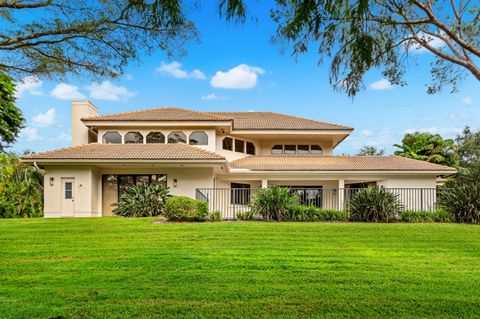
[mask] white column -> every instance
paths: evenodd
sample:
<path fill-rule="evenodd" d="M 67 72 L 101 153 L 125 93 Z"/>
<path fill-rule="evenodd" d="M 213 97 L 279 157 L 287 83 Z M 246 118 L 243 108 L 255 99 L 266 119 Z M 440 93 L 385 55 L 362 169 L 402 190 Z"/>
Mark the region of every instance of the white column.
<path fill-rule="evenodd" d="M 338 208 L 339 210 L 343 210 L 344 208 L 344 197 L 345 193 L 344 189 L 345 187 L 345 183 L 344 179 L 339 179 L 338 182 L 338 197 Z"/>
<path fill-rule="evenodd" d="M 268 188 L 268 180 L 266 179 L 262 179 L 262 182 L 261 187 L 264 188 Z"/>

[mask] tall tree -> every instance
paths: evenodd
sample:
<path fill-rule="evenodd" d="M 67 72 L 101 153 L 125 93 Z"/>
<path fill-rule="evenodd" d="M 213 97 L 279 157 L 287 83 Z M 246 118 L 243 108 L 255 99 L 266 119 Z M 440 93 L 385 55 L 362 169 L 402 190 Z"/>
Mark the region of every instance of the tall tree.
<path fill-rule="evenodd" d="M 15 140 L 23 126 L 24 119 L 20 110 L 15 105 L 15 84 L 9 76 L 1 72 L 0 73 L 0 153 L 4 151 L 4 148 Z"/>
<path fill-rule="evenodd" d="M 383 156 L 385 153 L 386 152 L 382 149 L 378 149 L 374 146 L 366 145 L 362 147 L 356 155 L 357 156 Z"/>
<path fill-rule="evenodd" d="M 308 51 L 313 45 L 319 54 L 319 64 L 327 57 L 331 58 L 330 71 L 330 81 L 335 89 L 344 91 L 350 96 L 354 96 L 364 87 L 363 80 L 365 73 L 374 68 L 380 68 L 384 75 L 392 84 L 405 85 L 404 75 L 411 64 L 412 50 L 420 49 L 428 51 L 437 58 L 431 67 L 432 81 L 427 90 L 428 93 L 436 93 L 446 86 L 456 91 L 458 83 L 468 73 L 480 81 L 480 68 L 479 64 L 480 52 L 480 5 L 478 1 L 464 0 L 276 0 L 271 14 L 278 27 L 273 40 L 291 45 L 295 56 Z M 244 0 L 220 0 L 221 12 L 229 19 L 244 20 L 248 12 Z"/>
<path fill-rule="evenodd" d="M 478 167 L 480 171 L 480 130 L 472 131 L 468 126 L 463 130 L 462 134 L 458 135 L 456 139 L 457 148 L 457 152 L 459 156 L 459 165 L 466 168 L 473 167 Z"/>
<path fill-rule="evenodd" d="M 425 132 L 416 132 L 414 133 L 407 133 L 402 140 L 402 144 L 395 144 L 394 146 L 400 149 L 394 153 L 396 155 L 429 162 L 434 163 L 451 166 L 458 166 L 458 157 L 455 151 L 454 141 L 451 139 L 444 139 L 438 134 L 433 134 Z"/>
<path fill-rule="evenodd" d="M 169 54 L 178 53 L 184 41 L 197 35 L 193 25 L 185 16 L 180 0 L 108 0 L 96 1 L 74 0 L 7 0 L 0 2 L 0 70 L 16 77 L 31 74 L 41 76 L 61 76 L 69 73 L 78 74 L 85 72 L 100 76 L 117 77 L 128 62 L 139 57 L 141 52 L 149 53 L 161 49 Z"/>

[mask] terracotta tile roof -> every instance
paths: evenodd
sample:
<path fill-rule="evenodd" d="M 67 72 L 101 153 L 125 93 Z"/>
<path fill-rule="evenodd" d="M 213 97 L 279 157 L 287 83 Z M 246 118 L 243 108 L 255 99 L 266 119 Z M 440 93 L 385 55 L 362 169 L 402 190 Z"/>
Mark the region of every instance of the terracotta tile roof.
<path fill-rule="evenodd" d="M 25 160 L 226 160 L 223 156 L 213 152 L 207 151 L 197 147 L 185 144 L 104 144 L 92 143 L 40 153 L 22 157 Z"/>
<path fill-rule="evenodd" d="M 212 114 L 204 113 L 173 107 L 163 107 L 146 110 L 135 111 L 113 114 L 109 114 L 101 116 L 82 118 L 85 121 L 229 121 L 230 119 Z"/>
<path fill-rule="evenodd" d="M 165 107 L 152 109 L 99 116 L 83 118 L 82 121 L 233 121 L 233 127 L 237 130 L 353 130 L 353 128 L 349 127 L 306 119 L 283 114 L 268 112 L 200 112 L 172 107 Z"/>
<path fill-rule="evenodd" d="M 350 127 L 323 122 L 302 118 L 284 114 L 269 112 L 209 112 L 208 114 L 230 118 L 234 121 L 233 126 L 235 130 L 354 130 Z"/>
<path fill-rule="evenodd" d="M 378 156 L 250 156 L 235 161 L 230 164 L 230 168 L 243 169 L 248 169 L 254 171 L 441 171 L 447 173 L 455 173 L 456 169 L 445 166 L 396 156 L 388 156 L 384 157 Z"/>

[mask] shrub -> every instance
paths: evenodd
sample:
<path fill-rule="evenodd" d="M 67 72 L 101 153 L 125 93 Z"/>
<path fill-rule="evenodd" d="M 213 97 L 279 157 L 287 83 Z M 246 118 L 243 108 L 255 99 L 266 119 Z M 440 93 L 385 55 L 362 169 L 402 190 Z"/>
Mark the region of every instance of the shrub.
<path fill-rule="evenodd" d="M 258 215 L 257 214 L 250 211 L 246 212 L 240 212 L 236 214 L 236 218 L 240 220 L 253 220 L 257 219 Z"/>
<path fill-rule="evenodd" d="M 289 212 L 298 202 L 298 198 L 289 188 L 281 187 L 273 187 L 259 190 L 253 197 L 250 205 L 252 213 L 260 215 L 265 220 L 275 220 L 280 221 L 285 219 Z"/>
<path fill-rule="evenodd" d="M 403 222 L 416 223 L 441 222 L 451 222 L 454 220 L 453 215 L 444 209 L 439 209 L 434 211 L 417 211 L 407 210 L 400 215 Z"/>
<path fill-rule="evenodd" d="M 443 208 L 453 215 L 456 222 L 465 223 L 480 223 L 480 185 L 478 181 L 475 183 L 463 183 L 452 188 L 442 192 L 440 196 L 440 203 Z"/>
<path fill-rule="evenodd" d="M 161 214 L 165 211 L 166 203 L 169 197 L 169 188 L 163 187 L 153 184 L 143 184 L 141 185 L 134 185 L 125 190 L 121 195 L 118 202 L 112 205 L 117 207 L 112 210 L 112 214 L 125 217 L 140 217 L 157 216 Z"/>
<path fill-rule="evenodd" d="M 349 203 L 349 207 L 350 217 L 352 220 L 359 221 L 387 222 L 393 219 L 404 209 L 398 198 L 398 196 L 382 188 L 372 187 L 359 190 L 353 195 Z"/>
<path fill-rule="evenodd" d="M 221 212 L 215 211 L 217 212 L 211 212 L 208 216 L 209 221 L 214 222 L 218 222 L 222 221 L 222 216 Z"/>
<path fill-rule="evenodd" d="M 208 215 L 208 203 L 203 201 L 193 199 L 188 197 L 182 196 L 173 196 L 167 200 L 166 205 L 165 215 L 169 220 L 174 221 L 201 221 L 205 220 Z"/>
<path fill-rule="evenodd" d="M 286 218 L 290 221 L 343 221 L 348 219 L 348 216 L 347 212 L 330 209 L 324 209 L 311 206 L 300 205 L 295 207 L 291 210 Z"/>

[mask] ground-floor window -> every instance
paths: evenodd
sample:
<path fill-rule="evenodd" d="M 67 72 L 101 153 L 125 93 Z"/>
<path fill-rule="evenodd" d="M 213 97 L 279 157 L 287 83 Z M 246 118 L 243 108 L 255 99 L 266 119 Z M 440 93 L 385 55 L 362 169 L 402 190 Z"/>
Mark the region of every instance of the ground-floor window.
<path fill-rule="evenodd" d="M 313 206 L 321 208 L 323 203 L 323 186 L 286 186 L 298 195 L 299 199 L 301 205 Z"/>
<path fill-rule="evenodd" d="M 246 205 L 249 203 L 251 191 L 250 188 L 250 184 L 235 183 L 231 183 L 231 204 Z"/>

